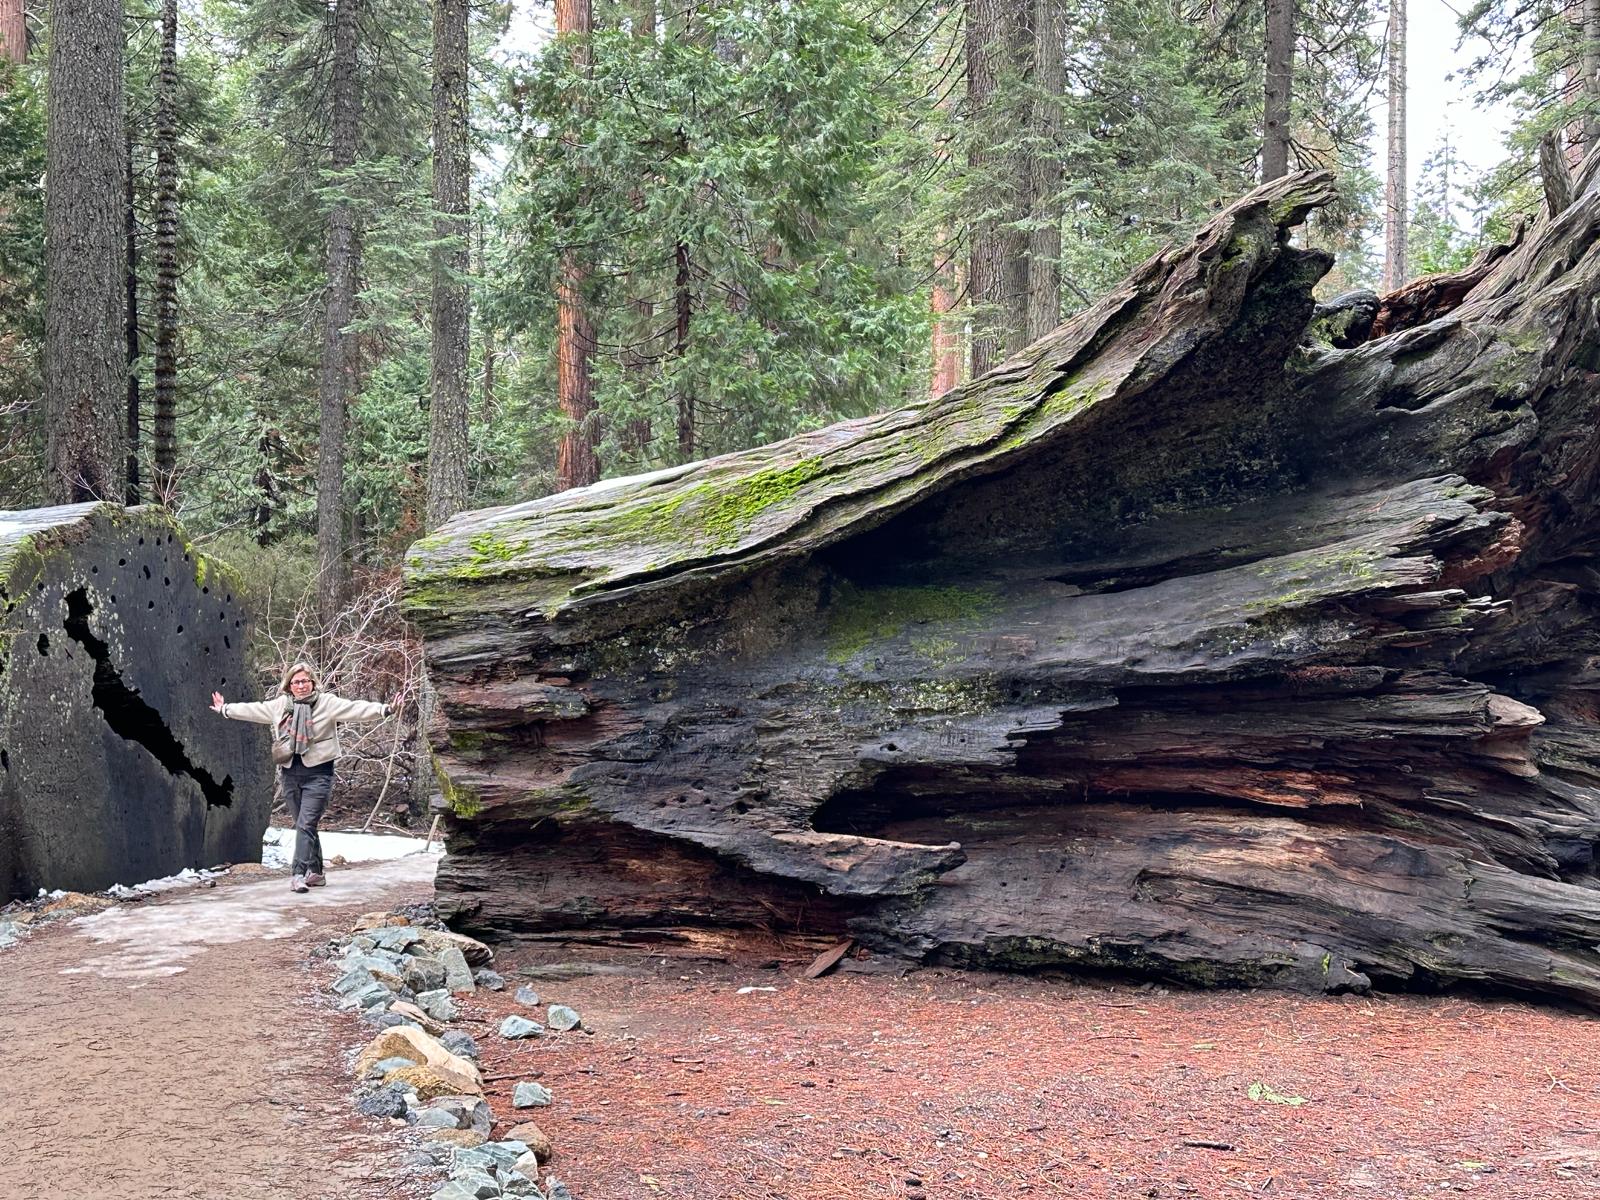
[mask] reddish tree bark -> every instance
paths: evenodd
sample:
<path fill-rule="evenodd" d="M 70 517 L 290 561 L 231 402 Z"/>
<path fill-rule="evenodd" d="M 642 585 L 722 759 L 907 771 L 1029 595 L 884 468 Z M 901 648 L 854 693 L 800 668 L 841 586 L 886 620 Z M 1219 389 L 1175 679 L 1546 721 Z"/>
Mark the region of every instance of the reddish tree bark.
<path fill-rule="evenodd" d="M 562 255 L 556 288 L 558 315 L 557 360 L 557 389 L 559 406 L 568 423 L 558 449 L 557 490 L 586 486 L 599 480 L 598 436 L 592 378 L 593 329 L 585 308 L 584 288 L 590 271 L 575 248 L 568 248 Z M 572 63 L 581 72 L 587 73 L 591 63 L 589 40 L 593 25 L 591 0 L 556 0 L 556 35 L 567 40 Z"/>
<path fill-rule="evenodd" d="M 27 50 L 27 43 L 24 0 L 0 0 L 0 59 L 16 63 L 24 61 Z"/>

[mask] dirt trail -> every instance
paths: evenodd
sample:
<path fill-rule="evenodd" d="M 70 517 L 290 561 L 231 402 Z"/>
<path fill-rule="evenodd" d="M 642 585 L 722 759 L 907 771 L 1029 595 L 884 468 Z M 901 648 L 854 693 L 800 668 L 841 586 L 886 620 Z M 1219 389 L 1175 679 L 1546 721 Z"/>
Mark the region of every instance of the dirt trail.
<path fill-rule="evenodd" d="M 326 980 L 307 966 L 307 953 L 359 913 L 431 897 L 435 858 L 421 856 L 334 872 L 326 889 L 294 896 L 281 876 L 221 884 L 46 927 L 0 957 L 0 1199 L 75 1200 L 96 1195 L 128 1200 L 315 1200 L 328 1197 L 398 1200 L 427 1192 L 399 1166 L 400 1138 L 354 1115 L 340 1051 L 353 1038 L 351 1020 L 314 998 Z"/>

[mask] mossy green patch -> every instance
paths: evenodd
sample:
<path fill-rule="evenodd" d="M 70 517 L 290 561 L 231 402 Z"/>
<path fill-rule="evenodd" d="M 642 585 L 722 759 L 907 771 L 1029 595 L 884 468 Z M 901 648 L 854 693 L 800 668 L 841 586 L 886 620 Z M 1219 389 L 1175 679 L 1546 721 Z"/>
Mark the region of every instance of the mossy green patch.
<path fill-rule="evenodd" d="M 893 637 L 912 624 L 978 620 L 994 609 L 998 600 L 988 588 L 951 586 L 857 588 L 846 584 L 836 590 L 825 634 L 830 661 L 844 663 L 869 645 Z"/>
<path fill-rule="evenodd" d="M 720 549 L 735 544 L 763 512 L 794 497 L 804 485 L 822 473 L 823 465 L 821 458 L 809 458 L 783 469 L 774 468 L 761 471 L 716 491 L 699 522 L 712 548 Z"/>

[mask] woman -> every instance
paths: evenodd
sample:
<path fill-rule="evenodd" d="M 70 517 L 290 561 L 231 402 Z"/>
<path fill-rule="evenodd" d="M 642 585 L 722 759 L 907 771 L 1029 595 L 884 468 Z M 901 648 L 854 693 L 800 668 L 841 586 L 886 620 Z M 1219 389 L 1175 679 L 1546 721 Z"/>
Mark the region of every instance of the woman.
<path fill-rule="evenodd" d="M 339 723 L 376 721 L 391 714 L 393 705 L 349 699 L 318 691 L 316 673 L 308 663 L 298 661 L 290 668 L 279 685 L 279 695 L 260 703 L 227 703 L 220 692 L 213 692 L 211 708 L 225 717 L 274 727 L 273 758 L 280 769 L 280 792 L 293 815 L 296 837 L 290 888 L 301 894 L 326 882 L 317 825 L 329 801 L 334 777 L 334 761 L 340 752 L 337 728 Z"/>

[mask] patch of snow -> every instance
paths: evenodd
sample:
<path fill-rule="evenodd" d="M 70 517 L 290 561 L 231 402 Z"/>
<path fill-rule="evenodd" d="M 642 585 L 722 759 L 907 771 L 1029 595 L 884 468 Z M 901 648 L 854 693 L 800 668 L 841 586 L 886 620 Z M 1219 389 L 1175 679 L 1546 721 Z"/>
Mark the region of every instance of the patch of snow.
<path fill-rule="evenodd" d="M 307 913 L 360 903 L 363 895 L 376 895 L 400 882 L 430 880 L 437 865 L 435 854 L 410 856 L 349 872 L 335 871 L 327 887 L 302 894 L 290 893 L 282 876 L 222 888 L 192 891 L 160 904 L 113 908 L 74 919 L 69 926 L 89 943 L 79 964 L 61 969 L 62 975 L 90 974 L 127 981 L 135 988 L 160 977 L 180 974 L 210 948 L 257 939 L 270 940 L 289 937 L 308 923 Z"/>
<path fill-rule="evenodd" d="M 429 848 L 425 839 L 383 834 L 321 832 L 320 838 L 324 859 L 329 860 L 341 855 L 348 863 L 389 861 L 425 851 L 435 856 L 443 853 L 443 841 L 437 841 Z M 287 867 L 291 864 L 296 833 L 292 828 L 268 828 L 264 834 L 262 864 L 274 868 Z"/>

